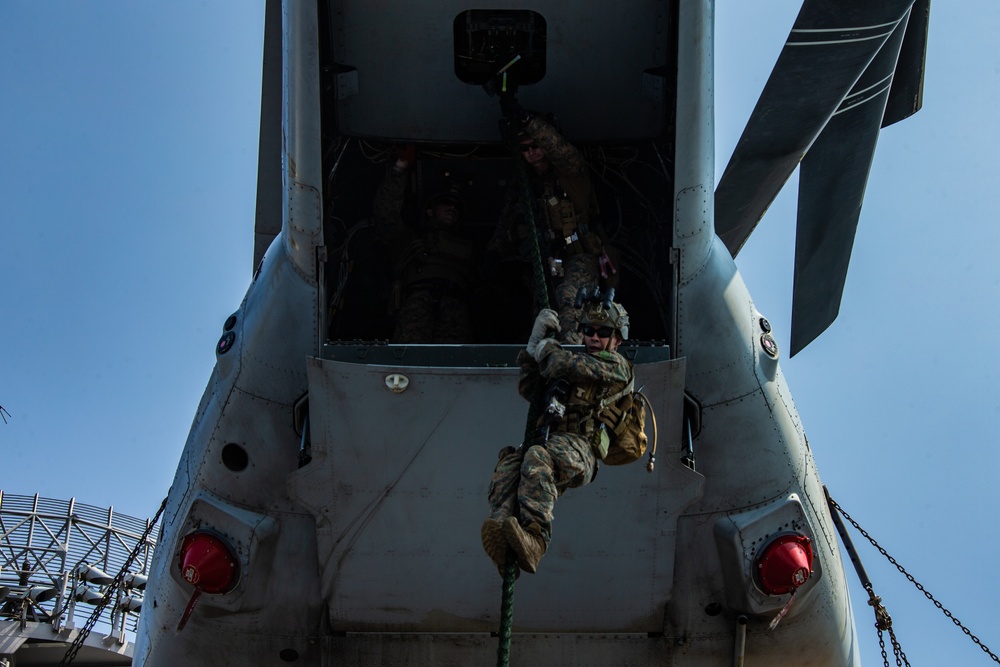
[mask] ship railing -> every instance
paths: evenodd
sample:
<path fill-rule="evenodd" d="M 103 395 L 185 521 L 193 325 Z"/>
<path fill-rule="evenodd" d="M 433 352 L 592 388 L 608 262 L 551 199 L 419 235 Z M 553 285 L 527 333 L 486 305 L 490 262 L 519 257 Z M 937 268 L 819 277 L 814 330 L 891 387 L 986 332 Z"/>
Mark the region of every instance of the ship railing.
<path fill-rule="evenodd" d="M 150 562 L 156 543 L 152 536 L 142 539 L 150 522 L 104 508 L 80 503 L 75 498 L 60 500 L 5 493 L 0 489 L 0 621 L 17 621 L 24 630 L 28 623 L 49 623 L 56 632 L 82 627 L 97 606 L 107 601 L 94 629 L 121 642 L 134 637 Z M 139 550 L 130 572 L 123 575 L 122 585 L 110 591 L 112 583 L 133 550 Z"/>

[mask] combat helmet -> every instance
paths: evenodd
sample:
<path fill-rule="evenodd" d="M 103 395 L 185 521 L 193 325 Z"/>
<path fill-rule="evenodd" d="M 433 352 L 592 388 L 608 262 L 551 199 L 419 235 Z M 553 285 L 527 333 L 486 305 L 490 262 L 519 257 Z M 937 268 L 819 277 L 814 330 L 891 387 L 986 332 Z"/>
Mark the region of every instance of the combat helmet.
<path fill-rule="evenodd" d="M 629 324 L 629 315 L 622 305 L 609 300 L 595 300 L 585 304 L 581 319 L 581 325 L 589 325 L 597 327 L 604 326 L 611 327 L 620 334 L 623 340 L 628 340 Z"/>

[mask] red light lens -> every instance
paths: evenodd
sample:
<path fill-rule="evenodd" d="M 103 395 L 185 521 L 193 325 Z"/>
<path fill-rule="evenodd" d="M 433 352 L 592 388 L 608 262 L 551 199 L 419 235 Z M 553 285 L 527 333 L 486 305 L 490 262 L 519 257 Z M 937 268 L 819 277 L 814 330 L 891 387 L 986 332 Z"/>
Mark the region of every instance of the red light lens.
<path fill-rule="evenodd" d="M 179 565 L 183 578 L 189 583 L 209 594 L 225 593 L 233 589 L 238 581 L 238 562 L 229 546 L 215 535 L 205 532 L 194 532 L 185 537 L 182 545 Z"/>
<path fill-rule="evenodd" d="M 806 583 L 812 573 L 813 553 L 809 538 L 800 534 L 787 534 L 778 537 L 764 547 L 762 551 L 755 560 L 760 588 L 769 595 L 781 595 L 790 593 Z"/>

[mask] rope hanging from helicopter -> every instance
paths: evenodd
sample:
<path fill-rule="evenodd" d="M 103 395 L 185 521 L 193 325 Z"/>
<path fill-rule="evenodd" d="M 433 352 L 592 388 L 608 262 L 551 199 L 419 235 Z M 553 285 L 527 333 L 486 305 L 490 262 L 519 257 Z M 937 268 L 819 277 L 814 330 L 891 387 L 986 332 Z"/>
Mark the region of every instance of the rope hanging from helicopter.
<path fill-rule="evenodd" d="M 534 198 L 530 189 L 523 160 L 518 160 L 516 172 L 517 188 L 524 204 L 525 217 L 531 241 L 531 257 L 533 284 L 539 309 L 549 308 L 548 285 L 538 237 L 536 218 L 534 211 Z M 514 585 L 518 572 L 518 566 L 514 552 L 508 547 L 502 587 L 497 667 L 508 667 L 511 641 L 511 630 L 513 622 L 513 605 Z M 542 411 L 543 391 L 540 386 L 530 402 L 525 429 L 524 442 L 526 443 L 534 436 L 536 423 Z"/>
<path fill-rule="evenodd" d="M 922 585 L 835 501 L 824 486 L 824 490 L 834 523 L 842 539 L 862 584 L 869 595 L 868 605 L 873 607 L 881 651 L 885 667 L 889 667 L 883 632 L 888 632 L 897 667 L 910 664 L 897 639 L 892 626 L 892 620 L 879 596 L 875 595 L 873 585 L 868 577 L 840 516 L 841 515 L 864 537 L 937 608 L 958 627 L 995 662 L 1000 664 L 1000 658 L 992 651 Z"/>

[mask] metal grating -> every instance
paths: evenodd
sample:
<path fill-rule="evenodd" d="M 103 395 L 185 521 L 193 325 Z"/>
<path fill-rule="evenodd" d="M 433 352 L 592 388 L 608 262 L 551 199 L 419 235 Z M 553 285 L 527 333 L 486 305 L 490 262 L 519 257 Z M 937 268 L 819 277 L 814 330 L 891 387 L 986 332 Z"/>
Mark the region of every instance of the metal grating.
<path fill-rule="evenodd" d="M 110 586 L 110 579 L 118 574 L 146 531 L 149 521 L 118 513 L 113 509 L 78 503 L 75 499 L 61 500 L 3 493 L 0 489 L 0 592 L 3 596 L 0 606 L 0 619 L 21 621 L 22 627 L 28 622 L 51 623 L 54 629 L 82 627 Z M 144 583 L 140 576 L 138 581 L 131 579 L 115 592 L 96 624 L 95 630 L 123 641 L 133 639 L 141 605 Z M 155 543 L 154 530 L 142 544 L 130 571 L 137 575 L 147 575 Z M 91 575 L 89 580 L 79 571 L 93 567 L 107 574 L 109 579 Z"/>

